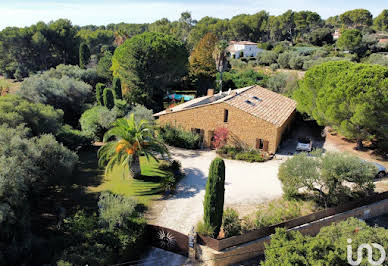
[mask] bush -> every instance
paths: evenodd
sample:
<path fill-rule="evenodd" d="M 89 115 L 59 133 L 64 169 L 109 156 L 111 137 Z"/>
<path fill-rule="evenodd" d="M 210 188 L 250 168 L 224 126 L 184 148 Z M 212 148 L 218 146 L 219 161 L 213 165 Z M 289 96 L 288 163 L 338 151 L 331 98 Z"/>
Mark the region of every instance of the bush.
<path fill-rule="evenodd" d="M 65 146 L 72 150 L 78 150 L 79 148 L 83 148 L 91 145 L 92 139 L 89 135 L 82 131 L 74 129 L 69 125 L 63 125 L 59 130 L 55 138 Z"/>
<path fill-rule="evenodd" d="M 134 198 L 126 197 L 127 196 L 116 195 L 110 192 L 101 192 L 99 199 L 98 204 L 100 216 L 101 221 L 108 226 L 111 230 L 118 227 L 123 227 L 130 220 L 139 216 L 136 210 L 137 202 Z"/>
<path fill-rule="evenodd" d="M 258 72 L 253 70 L 254 69 L 250 69 L 248 70 L 242 70 L 240 71 L 232 70 L 229 72 L 225 72 L 223 76 L 224 88 L 229 88 L 233 89 L 247 87 L 245 86 L 260 85 L 264 85 L 268 76 L 263 73 Z M 217 75 L 217 80 L 221 79 L 219 74 L 217 74 Z"/>
<path fill-rule="evenodd" d="M 264 156 L 263 155 L 260 151 L 252 150 L 250 151 L 244 151 L 236 154 L 235 159 L 250 162 L 264 162 L 265 160 Z"/>
<path fill-rule="evenodd" d="M 279 65 L 276 63 L 274 63 L 270 65 L 270 67 L 272 71 L 277 71 L 275 70 L 279 69 Z"/>
<path fill-rule="evenodd" d="M 137 104 L 138 105 L 135 105 L 129 114 L 129 115 L 134 114 L 135 120 L 138 122 L 142 121 L 140 120 L 145 120 L 151 123 L 153 123 L 155 118 L 153 116 L 153 111 L 149 109 L 148 110 L 145 106 Z"/>
<path fill-rule="evenodd" d="M 114 78 L 113 81 L 113 89 L 115 94 L 115 98 L 118 99 L 122 99 L 122 93 L 121 82 L 119 78 Z"/>
<path fill-rule="evenodd" d="M 206 188 L 204 203 L 204 222 L 207 228 L 213 228 L 214 230 L 212 234 L 213 237 L 217 238 L 222 224 L 223 211 L 224 203 L 225 181 L 225 166 L 224 162 L 221 158 L 217 158 L 212 161 L 209 171 L 209 176 L 207 181 Z"/>
<path fill-rule="evenodd" d="M 388 56 L 384 54 L 380 54 L 376 53 L 375 54 L 371 54 L 365 61 L 365 63 L 373 64 L 377 64 L 382 65 L 388 67 Z"/>
<path fill-rule="evenodd" d="M 15 95 L 6 95 L 0 97 L 0 124 L 6 124 L 10 127 L 15 128 L 22 124 L 26 125 L 27 127 L 31 129 L 31 133 L 36 136 L 47 133 L 51 133 L 56 134 L 62 124 L 63 114 L 62 110 L 56 110 L 51 106 L 38 103 L 32 103 Z"/>
<path fill-rule="evenodd" d="M 284 73 L 278 73 L 274 75 L 273 75 L 268 79 L 267 83 L 267 87 L 273 91 L 278 93 L 282 93 L 286 90 L 285 89 L 287 83 L 288 75 Z"/>
<path fill-rule="evenodd" d="M 204 223 L 203 221 L 199 221 L 196 226 L 196 232 L 203 235 L 208 236 L 213 236 L 214 229 L 209 225 Z"/>
<path fill-rule="evenodd" d="M 161 187 L 162 190 L 166 192 L 169 191 L 175 191 L 176 179 L 173 173 L 167 173 L 167 174 L 162 176 L 160 183 Z"/>
<path fill-rule="evenodd" d="M 282 184 L 285 196 L 289 198 L 293 198 L 299 195 L 299 190 L 304 189 L 308 193 L 315 195 L 317 202 L 326 207 L 338 205 L 340 202 L 344 202 L 360 195 L 367 195 L 373 190 L 374 186 L 373 181 L 376 170 L 374 165 L 363 161 L 356 157 L 347 154 L 331 152 L 324 154 L 318 152 L 313 156 L 309 156 L 304 153 L 298 154 L 281 164 L 278 176 Z M 348 187 L 345 182 L 353 185 Z M 315 186 L 319 183 L 319 187 Z"/>
<path fill-rule="evenodd" d="M 303 236 L 300 232 L 281 228 L 276 229 L 276 233 L 271 236 L 271 242 L 265 246 L 265 261 L 261 264 L 265 266 L 280 265 L 320 265 L 324 262 L 325 265 L 348 265 L 346 253 L 347 251 L 348 239 L 352 240 L 351 244 L 354 256 L 358 247 L 363 243 L 377 243 L 385 247 L 388 245 L 388 231 L 381 227 L 373 227 L 369 226 L 363 221 L 354 218 L 350 218 L 345 221 L 339 222 L 326 227 L 321 228 L 320 232 L 315 237 L 307 236 Z M 379 258 L 380 253 L 373 252 L 375 261 Z M 368 264 L 364 258 L 362 265 Z"/>
<path fill-rule="evenodd" d="M 260 54 L 258 60 L 260 64 L 269 66 L 270 65 L 274 63 L 276 63 L 278 56 L 279 55 L 275 52 L 271 51 L 265 51 Z"/>
<path fill-rule="evenodd" d="M 102 83 L 97 83 L 96 86 L 96 100 L 98 104 L 99 105 L 103 106 L 104 105 L 103 98 L 103 94 L 105 87 L 106 86 Z"/>
<path fill-rule="evenodd" d="M 90 109 L 86 110 L 82 115 L 80 121 L 81 127 L 83 132 L 88 136 L 97 141 L 101 140 L 103 135 L 105 132 L 117 118 L 117 116 L 114 110 L 110 111 L 110 110 L 103 106 L 95 106 Z"/>
<path fill-rule="evenodd" d="M 227 141 L 229 132 L 228 129 L 227 129 L 223 127 L 218 127 L 220 128 L 216 128 L 214 132 L 214 139 L 212 143 L 212 146 L 217 149 L 225 145 Z"/>
<path fill-rule="evenodd" d="M 304 60 L 304 58 L 300 56 L 295 56 L 295 55 L 291 57 L 290 56 L 289 65 L 291 69 L 300 70 L 303 68 Z"/>
<path fill-rule="evenodd" d="M 278 57 L 277 62 L 281 68 L 286 69 L 284 68 L 288 68 L 290 67 L 289 64 L 290 56 L 291 58 L 292 54 L 291 52 L 285 52 L 281 54 Z"/>
<path fill-rule="evenodd" d="M 57 109 L 62 109 L 64 113 L 64 119 L 66 123 L 76 126 L 82 113 L 85 104 L 91 102 L 92 91 L 92 87 L 84 82 L 64 75 L 62 78 L 52 78 L 45 74 L 31 76 L 24 80 L 19 91 L 17 93 L 22 97 L 32 102 L 46 104 L 50 105 Z"/>
<path fill-rule="evenodd" d="M 108 108 L 110 110 L 114 107 L 115 103 L 114 102 L 115 98 L 112 89 L 108 88 L 105 88 L 103 92 L 103 98 L 104 106 Z"/>
<path fill-rule="evenodd" d="M 261 209 L 256 212 L 256 216 L 255 223 L 256 228 L 261 228 L 277 224 L 297 217 L 301 216 L 301 203 L 294 201 L 290 201 L 278 200 L 270 202 L 268 205 L 263 205 Z"/>
<path fill-rule="evenodd" d="M 231 208 L 227 208 L 224 212 L 223 217 L 223 223 L 222 225 L 224 233 L 226 238 L 228 237 L 235 236 L 241 234 L 241 222 L 237 211 Z"/>
<path fill-rule="evenodd" d="M 189 149 L 199 149 L 200 147 L 200 143 L 201 137 L 197 134 L 190 131 L 186 131 L 180 128 L 176 128 L 169 125 L 160 128 L 160 136 L 165 143 L 172 146 Z"/>

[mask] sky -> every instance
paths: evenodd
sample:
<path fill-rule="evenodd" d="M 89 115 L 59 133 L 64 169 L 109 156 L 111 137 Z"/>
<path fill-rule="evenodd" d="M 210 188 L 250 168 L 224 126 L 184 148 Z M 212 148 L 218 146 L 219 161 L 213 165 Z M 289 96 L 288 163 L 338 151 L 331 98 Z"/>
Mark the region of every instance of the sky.
<path fill-rule="evenodd" d="M 309 10 L 317 12 L 324 18 L 342 13 L 348 10 L 358 8 L 364 8 L 370 10 L 375 17 L 384 9 L 388 8 L 388 0 L 274 0 L 155 0 L 85 0 L 81 1 L 71 0 L 40 0 L 36 1 L 26 0 L 0 0 L 0 29 L 10 26 L 28 26 L 39 21 L 47 22 L 61 18 L 65 18 L 69 19 L 76 25 L 106 25 L 110 23 L 117 23 L 121 22 L 132 23 L 149 23 L 165 17 L 171 20 L 175 20 L 179 18 L 181 13 L 185 11 L 190 11 L 193 18 L 198 20 L 205 16 L 209 16 L 221 18 L 230 18 L 240 13 L 252 14 L 262 10 L 266 10 L 272 15 L 278 15 L 289 9 L 297 11 L 304 10 Z"/>

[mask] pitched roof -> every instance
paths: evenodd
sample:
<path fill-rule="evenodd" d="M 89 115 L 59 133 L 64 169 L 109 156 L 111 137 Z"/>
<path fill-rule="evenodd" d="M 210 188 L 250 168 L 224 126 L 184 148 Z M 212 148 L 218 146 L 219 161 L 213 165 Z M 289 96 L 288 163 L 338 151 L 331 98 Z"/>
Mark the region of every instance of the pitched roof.
<path fill-rule="evenodd" d="M 156 114 L 153 116 L 159 116 L 194 108 L 198 108 L 212 104 L 225 103 L 273 124 L 279 127 L 283 125 L 283 124 L 293 112 L 296 107 L 296 102 L 293 100 L 282 95 L 258 86 L 250 86 L 247 87 L 217 94 L 213 96 L 206 96 L 198 98 L 177 106 L 167 111 L 163 111 Z"/>
<path fill-rule="evenodd" d="M 230 44 L 232 45 L 236 44 L 241 45 L 257 45 L 257 43 L 249 41 L 231 41 Z"/>

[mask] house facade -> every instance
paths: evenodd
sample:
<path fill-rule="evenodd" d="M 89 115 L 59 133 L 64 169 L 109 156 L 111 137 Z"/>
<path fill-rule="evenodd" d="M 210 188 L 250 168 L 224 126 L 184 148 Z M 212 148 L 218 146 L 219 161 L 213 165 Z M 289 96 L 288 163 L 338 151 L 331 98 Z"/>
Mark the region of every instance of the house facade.
<path fill-rule="evenodd" d="M 225 128 L 229 130 L 228 144 L 235 145 L 241 145 L 253 148 L 260 149 L 269 153 L 275 153 L 283 135 L 290 129 L 295 113 L 296 102 L 291 99 L 258 86 L 251 86 L 245 88 L 234 90 L 213 95 L 211 90 L 207 96 L 201 97 L 156 114 L 154 116 L 158 118 L 159 125 L 167 125 L 167 124 L 196 132 L 201 135 L 202 141 L 204 147 L 210 147 L 213 139 L 215 129 L 220 128 Z"/>
<path fill-rule="evenodd" d="M 242 56 L 243 57 L 256 57 L 258 53 L 263 52 L 263 49 L 258 48 L 257 43 L 246 41 L 231 41 L 228 48 L 227 49 L 230 54 L 232 58 L 236 58 L 236 59 Z"/>

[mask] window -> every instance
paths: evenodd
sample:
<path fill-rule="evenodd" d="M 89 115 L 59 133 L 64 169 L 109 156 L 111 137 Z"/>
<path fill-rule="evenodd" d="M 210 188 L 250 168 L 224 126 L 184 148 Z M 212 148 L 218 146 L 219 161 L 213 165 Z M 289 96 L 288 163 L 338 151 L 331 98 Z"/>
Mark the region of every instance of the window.
<path fill-rule="evenodd" d="M 225 123 L 228 122 L 228 109 L 224 109 L 224 121 Z"/>
<path fill-rule="evenodd" d="M 264 147 L 264 140 L 262 139 L 256 139 L 256 149 L 263 149 Z"/>

